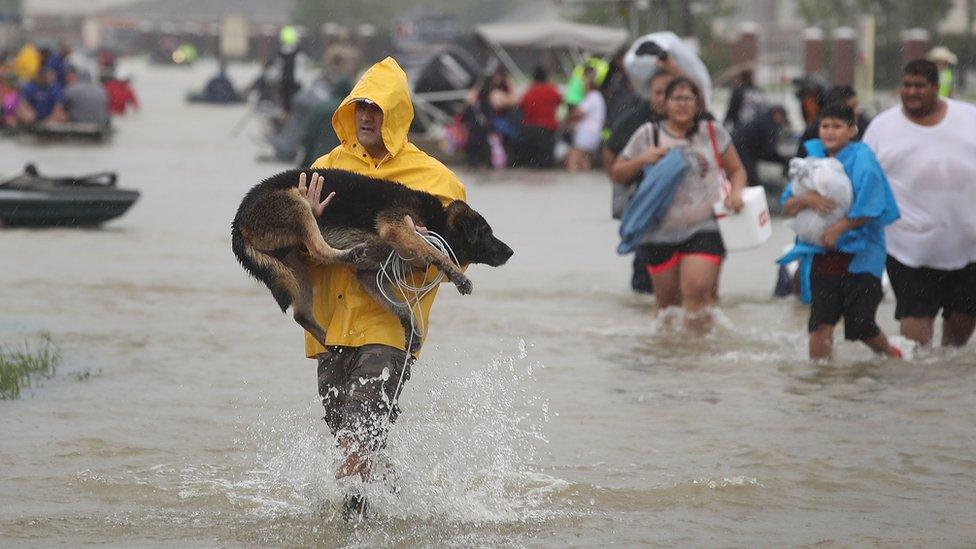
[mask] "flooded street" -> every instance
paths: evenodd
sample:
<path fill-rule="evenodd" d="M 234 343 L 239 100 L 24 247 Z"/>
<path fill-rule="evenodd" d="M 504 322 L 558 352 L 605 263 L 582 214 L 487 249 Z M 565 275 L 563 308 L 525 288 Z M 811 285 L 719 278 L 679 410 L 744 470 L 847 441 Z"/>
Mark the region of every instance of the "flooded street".
<path fill-rule="evenodd" d="M 476 288 L 468 297 L 445 285 L 431 315 L 430 337 L 402 397 L 404 412 L 390 439 L 389 458 L 402 476 L 400 495 L 374 494 L 373 519 L 355 529 L 338 516 L 343 487 L 332 477 L 337 458 L 317 397 L 315 363 L 304 358 L 302 332 L 262 285 L 246 276 L 230 250 L 230 221 L 247 188 L 288 165 L 257 163 L 256 120 L 238 137 L 229 136 L 247 108 L 186 105 L 182 93 L 202 84 L 215 67 L 151 68 L 136 62 L 131 67 L 143 111 L 121 120 L 109 146 L 39 145 L 0 139 L 0 174 L 18 173 L 29 160 L 51 175 L 117 170 L 121 187 L 140 189 L 143 195 L 128 214 L 98 230 L 5 230 L 0 233 L 0 343 L 16 346 L 47 331 L 65 355 L 57 374 L 0 406 L 0 546 L 107 544 L 118 546 L 636 546 L 849 546 L 961 546 L 976 541 L 976 351 L 933 349 L 905 362 L 875 359 L 863 345 L 841 341 L 835 362 L 820 366 L 806 361 L 806 309 L 792 300 L 773 300 L 774 260 L 793 235 L 779 220 L 765 248 L 732 254 L 723 269 L 720 327 L 705 339 L 653 326 L 653 300 L 629 292 L 630 258 L 615 255 L 617 223 L 610 219 L 610 189 L 604 174 L 459 172 L 471 202 L 517 254 L 499 270 L 477 265 L 467 271 Z M 897 334 L 890 295 L 877 314 L 883 330 Z M 257 67 L 231 67 L 238 85 L 253 77 Z"/>

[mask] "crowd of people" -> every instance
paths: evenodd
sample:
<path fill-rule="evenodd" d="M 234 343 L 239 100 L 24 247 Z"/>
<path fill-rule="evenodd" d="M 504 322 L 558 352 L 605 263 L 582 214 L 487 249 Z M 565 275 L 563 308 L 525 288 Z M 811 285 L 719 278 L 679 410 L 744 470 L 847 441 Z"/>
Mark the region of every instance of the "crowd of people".
<path fill-rule="evenodd" d="M 547 70 L 540 66 L 535 68 L 531 84 L 520 97 L 516 94 L 511 78 L 504 68 L 499 68 L 481 84 L 471 90 L 463 110 L 456 118 L 451 134 L 461 136 L 457 147 L 463 149 L 468 167 L 510 167 L 553 168 L 560 160 L 569 171 L 585 171 L 600 162 L 600 147 L 605 136 L 609 102 L 615 95 L 616 89 L 629 89 L 629 85 L 609 86 L 608 69 L 602 61 L 591 60 L 572 76 L 565 94 L 550 82 Z"/>
<path fill-rule="evenodd" d="M 976 106 L 940 96 L 940 70 L 931 59 L 915 59 L 904 66 L 900 90 L 901 103 L 870 120 L 860 112 L 856 94 L 850 87 L 838 86 L 822 90 L 796 156 L 836 160 L 842 168 L 851 201 L 814 239 L 799 239 L 780 262 L 800 261 L 799 283 L 809 290 L 809 357 L 819 359 L 832 356 L 834 327 L 843 318 L 845 339 L 861 341 L 878 354 L 901 357 L 904 351 L 891 343 L 875 321 L 882 295 L 882 277 L 886 270 L 895 296 L 900 335 L 921 345 L 931 344 L 937 314 L 943 314 L 942 345 L 965 345 L 976 327 L 976 218 L 968 211 L 976 198 L 976 139 L 970 130 L 976 126 Z M 711 119 L 695 81 L 673 67 L 656 73 L 647 85 L 647 102 L 615 125 L 605 145 L 609 176 L 618 187 L 616 213 L 624 208 L 634 187 L 643 180 L 658 187 L 668 183 L 652 169 L 677 147 L 689 152 L 702 164 L 702 170 L 689 169 L 666 206 L 666 213 L 643 237 L 635 253 L 633 289 L 655 292 L 658 312 L 678 305 L 685 309 L 684 321 L 689 330 L 704 331 L 712 325 L 708 309 L 717 299 L 718 278 L 725 251 L 711 208 L 724 195 L 727 208 L 740 209 L 742 188 L 759 180 L 750 164 L 760 160 L 786 161 L 747 143 L 763 143 L 767 136 L 785 122 L 785 111 L 774 105 L 744 117 L 740 111 L 727 118 L 732 132 Z M 824 217 L 843 205 L 813 189 L 794 192 L 795 179 L 788 183 L 780 200 L 785 216 L 800 216 L 805 211 Z M 751 83 L 744 79 L 742 96 L 749 97 Z"/>
<path fill-rule="evenodd" d="M 539 66 L 531 84 L 519 98 L 505 69 L 499 69 L 472 91 L 450 134 L 461 134 L 467 165 L 490 167 L 553 167 L 560 158 L 566 170 L 586 170 L 601 164 L 614 186 L 612 214 L 619 219 L 642 180 L 675 149 L 685 150 L 699 167 L 690 170 L 667 198 L 665 212 L 635 245 L 631 286 L 635 291 L 655 294 L 657 311 L 682 306 L 686 328 L 703 332 L 712 326 L 710 307 L 718 301 L 719 276 L 726 252 L 712 206 L 722 200 L 733 213 L 743 208 L 742 191 L 747 185 L 762 185 L 758 162 L 780 163 L 786 176 L 792 158 L 835 159 L 842 167 L 853 199 L 845 213 L 810 242 L 800 240 L 780 261 L 802 260 L 795 285 L 806 288 L 805 301 L 810 302 L 809 356 L 816 359 L 832 356 L 834 327 L 843 317 L 846 339 L 862 341 L 879 355 L 902 356 L 875 322 L 885 270 L 892 282 L 901 335 L 922 345 L 930 344 L 938 311 L 944 315 L 943 344 L 965 345 L 976 327 L 976 219 L 965 210 L 976 200 L 971 183 L 976 180 L 976 139 L 973 134 L 975 107 L 946 97 L 953 91 L 944 48 L 937 48 L 927 57 L 906 64 L 900 88 L 901 104 L 872 119 L 862 112 L 855 89 L 809 76 L 794 81 L 805 127 L 794 156 L 781 153 L 781 136 L 790 126 L 785 107 L 768 103 L 747 69 L 736 75 L 723 124 L 709 113 L 700 82 L 665 55 L 647 82 L 631 82 L 617 59 L 612 64 L 582 63 L 562 94 Z M 825 216 L 840 206 L 830 198 L 811 191 L 793 195 L 793 182 L 788 182 L 779 205 L 788 217 L 808 211 Z"/>
<path fill-rule="evenodd" d="M 102 56 L 98 62 L 98 74 L 94 74 L 80 63 L 71 62 L 76 57 L 70 49 L 63 45 L 56 49 L 38 48 L 32 43 L 27 43 L 17 51 L 0 51 L 0 128 L 7 132 L 15 132 L 35 126 L 73 122 L 94 124 L 107 128 L 111 116 L 123 115 L 130 107 L 138 109 L 138 103 L 127 74 L 115 66 L 112 56 Z"/>

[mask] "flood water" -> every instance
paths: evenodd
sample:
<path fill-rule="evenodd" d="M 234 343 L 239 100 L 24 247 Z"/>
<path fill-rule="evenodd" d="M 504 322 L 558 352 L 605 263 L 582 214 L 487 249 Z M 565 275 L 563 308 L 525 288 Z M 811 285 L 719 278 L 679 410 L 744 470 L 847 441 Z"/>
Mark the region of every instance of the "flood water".
<path fill-rule="evenodd" d="M 336 456 L 316 395 L 315 363 L 304 358 L 302 333 L 259 283 L 248 278 L 230 253 L 229 223 L 248 187 L 287 166 L 255 162 L 254 124 L 236 138 L 229 133 L 247 110 L 185 105 L 182 93 L 203 81 L 213 67 L 155 68 L 132 64 L 143 112 L 121 120 L 111 146 L 36 145 L 0 140 L 0 174 L 17 173 L 28 160 L 51 175 L 118 170 L 121 185 L 143 191 L 130 213 L 98 230 L 5 230 L 0 233 L 0 343 L 14 345 L 48 331 L 65 355 L 57 375 L 25 391 L 19 400 L 0 402 L 0 545 L 227 546 L 709 546 L 961 546 L 976 542 L 976 355 L 972 346 L 956 351 L 934 348 L 906 362 L 877 359 L 857 344 L 840 342 L 834 362 L 820 366 L 806 361 L 806 310 L 794 301 L 770 299 L 775 273 L 773 261 L 792 234 L 777 220 L 773 240 L 760 250 L 732 254 L 724 267 L 719 328 L 706 338 L 654 327 L 651 300 L 629 291 L 629 259 L 615 256 L 616 225 L 609 217 L 609 186 L 602 174 L 460 172 L 472 203 L 517 253 L 504 268 L 471 267 L 474 295 L 461 296 L 445 285 L 433 310 L 428 343 L 401 398 L 405 411 L 391 436 L 389 458 L 402 476 L 401 495 L 375 494 L 372 519 L 355 529 L 338 516 L 343 488 L 333 478 Z M 880 306 L 879 321 L 888 334 L 897 333 L 890 297 Z M 257 69 L 236 67 L 232 73 L 241 83 Z"/>

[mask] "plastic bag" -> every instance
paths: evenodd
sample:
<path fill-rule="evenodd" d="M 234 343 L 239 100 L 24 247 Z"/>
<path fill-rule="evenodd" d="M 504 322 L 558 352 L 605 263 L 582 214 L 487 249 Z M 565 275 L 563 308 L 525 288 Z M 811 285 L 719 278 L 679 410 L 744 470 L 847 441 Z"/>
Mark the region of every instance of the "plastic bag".
<path fill-rule="evenodd" d="M 699 85 L 703 94 L 707 110 L 711 109 L 712 82 L 706 66 L 692 48 L 672 32 L 666 31 L 648 34 L 636 39 L 624 56 L 623 65 L 636 90 L 646 90 L 652 76 L 659 71 L 660 55 L 664 54 L 672 56 L 679 67 Z"/>
<path fill-rule="evenodd" d="M 833 158 L 792 158 L 789 164 L 789 175 L 794 196 L 799 196 L 810 191 L 814 191 L 834 201 L 838 205 L 829 214 L 821 215 L 810 209 L 803 209 L 788 223 L 800 240 L 809 244 L 821 245 L 823 233 L 832 225 L 847 215 L 850 209 L 853 197 L 852 183 L 847 176 L 841 163 Z"/>

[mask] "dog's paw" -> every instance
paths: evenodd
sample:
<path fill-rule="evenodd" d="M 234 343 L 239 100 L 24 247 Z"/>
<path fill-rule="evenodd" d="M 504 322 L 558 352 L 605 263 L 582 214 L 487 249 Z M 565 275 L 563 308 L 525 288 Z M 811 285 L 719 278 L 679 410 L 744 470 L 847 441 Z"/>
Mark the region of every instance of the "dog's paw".
<path fill-rule="evenodd" d="M 458 290 L 460 294 L 465 295 L 470 295 L 473 291 L 473 284 L 470 279 L 464 276 L 460 276 L 455 280 L 453 281 Z"/>

